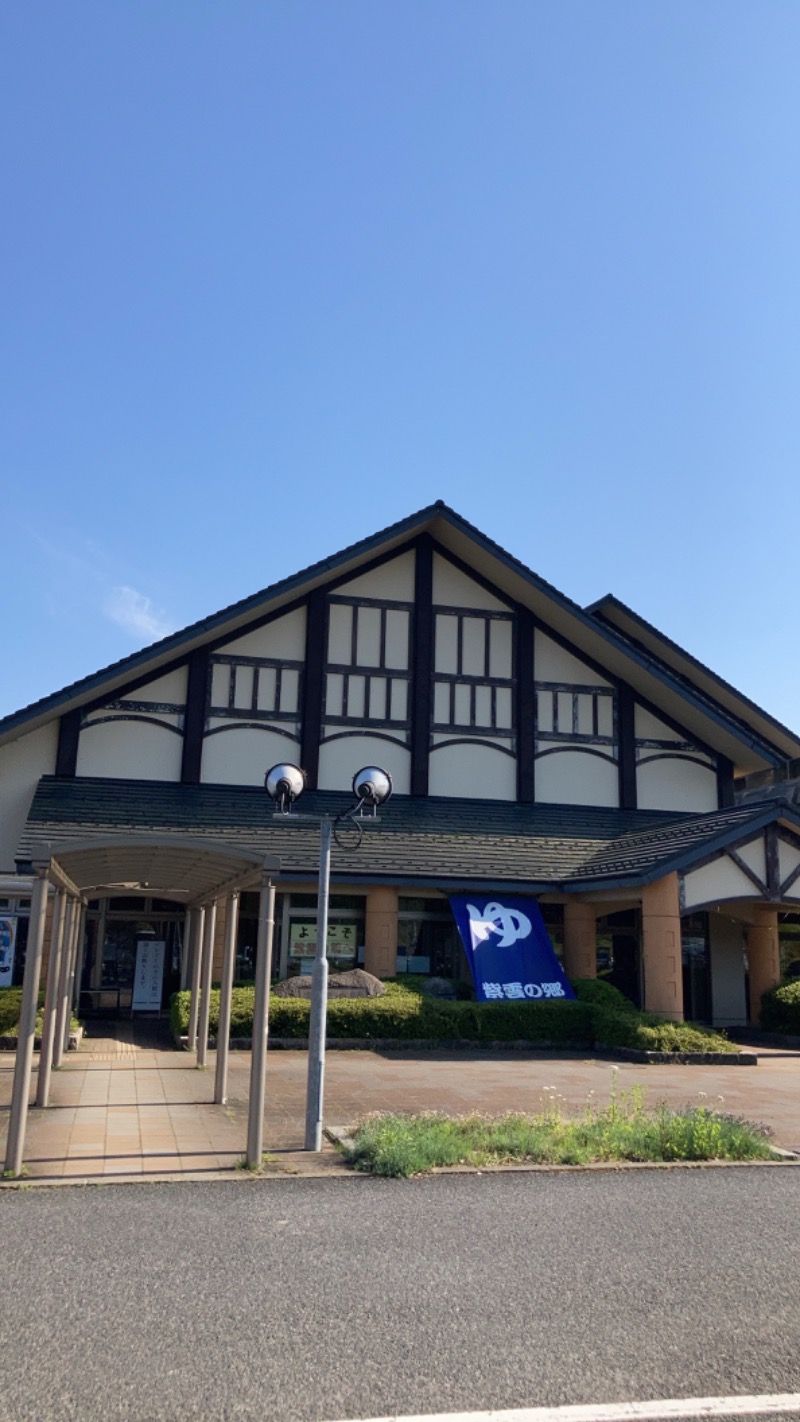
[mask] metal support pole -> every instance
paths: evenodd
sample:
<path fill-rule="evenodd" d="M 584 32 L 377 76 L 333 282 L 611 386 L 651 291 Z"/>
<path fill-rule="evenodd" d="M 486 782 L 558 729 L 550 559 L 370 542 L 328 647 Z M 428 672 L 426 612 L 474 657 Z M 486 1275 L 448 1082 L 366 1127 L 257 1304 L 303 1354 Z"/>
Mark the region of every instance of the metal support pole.
<path fill-rule="evenodd" d="M 223 1105 L 227 1098 L 227 1080 L 232 991 L 235 967 L 240 895 L 236 892 L 229 895 L 226 908 L 226 930 L 217 1037 L 214 1102 Z"/>
<path fill-rule="evenodd" d="M 190 1012 L 187 1039 L 187 1049 L 193 1052 L 196 1048 L 202 955 L 203 935 L 205 915 L 205 906 L 201 906 L 194 917 L 194 931 L 192 949 L 192 970 Z"/>
<path fill-rule="evenodd" d="M 197 1052 L 197 1065 L 204 1068 L 207 1063 L 211 990 L 217 903 L 215 899 L 208 907 L 205 916 L 205 926 L 202 950 L 201 982 Z"/>
<path fill-rule="evenodd" d="M 331 817 L 323 816 L 320 825 L 320 853 L 317 910 L 317 939 L 312 981 L 312 992 L 309 1029 L 305 1146 L 306 1150 L 319 1152 L 322 1147 L 328 980 L 327 940 L 332 824 Z"/>
<path fill-rule="evenodd" d="M 31 914 L 24 972 L 22 999 L 5 1162 L 5 1172 L 14 1178 L 21 1175 L 27 1117 L 36 1019 L 39 979 L 41 969 L 48 887 L 48 868 L 38 868 L 31 901 Z"/>
<path fill-rule="evenodd" d="M 47 973 L 40 1052 L 37 1076 L 36 1105 L 43 1108 L 48 1106 L 54 1042 L 56 1027 L 61 957 L 64 950 L 64 943 L 68 936 L 65 926 L 68 921 L 68 907 L 66 891 L 61 888 L 56 895 L 52 920 L 50 950 Z"/>
<path fill-rule="evenodd" d="M 87 917 L 88 905 L 84 902 L 81 909 L 77 950 L 75 957 L 75 972 L 72 979 L 71 988 L 71 998 L 72 1010 L 78 1017 L 80 1006 L 80 997 L 85 966 L 87 931 Z"/>
<path fill-rule="evenodd" d="M 53 1052 L 53 1065 L 56 1069 L 61 1066 L 64 1052 L 64 1040 L 69 1028 L 69 988 L 70 968 L 73 948 L 76 940 L 80 906 L 78 899 L 71 899 L 68 906 L 67 923 L 60 960 L 58 992 L 58 1005 Z"/>
<path fill-rule="evenodd" d="M 79 956 L 82 962 L 85 938 L 86 904 L 79 901 L 76 906 L 75 919 L 75 931 L 70 960 L 67 996 L 67 1009 L 65 1015 L 63 1046 L 64 1053 L 68 1053 L 71 1024 L 71 1019 L 75 1005 L 75 993 L 78 962 Z"/>
<path fill-rule="evenodd" d="M 263 1148 L 263 1126 L 269 1002 L 274 925 L 275 885 L 268 879 L 262 883 L 259 904 L 256 973 L 246 1158 L 248 1168 L 255 1169 L 261 1166 Z"/>
<path fill-rule="evenodd" d="M 189 971 L 192 942 L 192 934 L 194 918 L 194 912 L 191 908 L 187 908 L 185 913 L 184 928 L 181 949 L 180 976 L 180 991 L 185 991 L 189 981 Z"/>

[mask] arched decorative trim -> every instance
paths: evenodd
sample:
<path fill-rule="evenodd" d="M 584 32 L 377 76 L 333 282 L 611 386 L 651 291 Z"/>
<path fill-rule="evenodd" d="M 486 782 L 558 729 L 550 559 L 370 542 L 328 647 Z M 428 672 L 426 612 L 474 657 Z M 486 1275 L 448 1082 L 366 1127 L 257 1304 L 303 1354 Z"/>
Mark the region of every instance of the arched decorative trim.
<path fill-rule="evenodd" d="M 699 765 L 714 775 L 716 772 L 716 766 L 706 760 L 702 760 L 695 756 L 684 753 L 674 753 L 667 751 L 661 751 L 652 755 L 644 756 L 636 761 L 637 767 L 662 759 L 671 760 L 678 760 Z"/>
<path fill-rule="evenodd" d="M 115 714 L 106 716 L 97 717 L 91 720 L 84 721 L 81 727 L 81 733 L 105 723 L 128 722 L 142 723 L 154 725 L 172 732 L 182 737 L 184 732 L 182 726 L 176 726 L 156 718 L 144 715 Z"/>
<path fill-rule="evenodd" d="M 615 755 L 610 755 L 592 747 L 581 744 L 571 744 L 561 745 L 536 753 L 536 760 L 552 755 L 569 753 L 595 756 L 613 765 L 617 764 Z"/>
<path fill-rule="evenodd" d="M 204 737 L 205 738 L 224 732 L 254 729 L 283 736 L 299 745 L 300 741 L 299 736 L 270 723 L 256 722 L 238 720 L 233 723 L 215 727 L 205 732 Z"/>
<path fill-rule="evenodd" d="M 381 731 L 368 728 L 354 728 L 350 730 L 346 730 L 322 737 L 319 745 L 326 744 L 341 739 L 351 739 L 357 737 L 367 737 L 381 739 L 400 746 L 405 750 L 409 750 L 408 744 L 397 737 Z"/>
<path fill-rule="evenodd" d="M 483 746 L 516 759 L 516 751 L 505 746 L 475 736 L 450 738 L 430 746 L 430 755 L 439 750 L 454 745 Z"/>

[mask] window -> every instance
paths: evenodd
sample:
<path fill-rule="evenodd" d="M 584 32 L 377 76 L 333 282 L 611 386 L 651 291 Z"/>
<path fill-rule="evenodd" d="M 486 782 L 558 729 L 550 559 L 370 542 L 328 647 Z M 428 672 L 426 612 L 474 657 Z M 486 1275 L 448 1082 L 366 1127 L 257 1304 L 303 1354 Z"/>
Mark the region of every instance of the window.
<path fill-rule="evenodd" d="M 471 981 L 467 963 L 452 914 L 445 900 L 433 898 L 401 898 L 399 900 L 397 974 L 413 973 L 465 981 Z"/>

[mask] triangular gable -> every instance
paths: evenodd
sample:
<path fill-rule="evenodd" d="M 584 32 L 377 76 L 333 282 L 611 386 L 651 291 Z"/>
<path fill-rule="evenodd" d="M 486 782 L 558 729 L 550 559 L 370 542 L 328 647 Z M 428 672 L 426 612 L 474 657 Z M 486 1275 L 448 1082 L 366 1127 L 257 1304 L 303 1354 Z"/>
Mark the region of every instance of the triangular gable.
<path fill-rule="evenodd" d="M 318 588 L 366 577 L 371 566 L 402 554 L 420 536 L 431 538 L 436 549 L 504 604 L 526 607 L 547 633 L 574 647 L 576 656 L 595 661 L 608 678 L 622 678 L 644 698 L 658 699 L 659 706 L 696 736 L 711 742 L 744 771 L 782 764 L 785 754 L 800 754 L 800 740 L 761 734 L 747 720 L 752 703 L 740 698 L 742 716 L 689 685 L 647 650 L 636 647 L 616 630 L 577 605 L 440 501 L 336 554 L 166 638 L 0 721 L 0 740 L 43 723 L 52 716 L 111 695 L 123 688 L 129 695 L 137 685 L 184 663 L 197 648 L 247 634 L 256 624 L 291 610 Z"/>

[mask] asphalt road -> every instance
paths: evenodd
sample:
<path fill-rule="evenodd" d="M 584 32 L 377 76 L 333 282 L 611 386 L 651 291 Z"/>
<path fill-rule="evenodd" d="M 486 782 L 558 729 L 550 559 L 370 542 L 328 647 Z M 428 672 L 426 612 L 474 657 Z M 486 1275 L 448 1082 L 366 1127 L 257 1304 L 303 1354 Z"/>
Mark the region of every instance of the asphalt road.
<path fill-rule="evenodd" d="M 716 1395 L 800 1392 L 800 1174 L 796 1168 L 439 1176 L 429 1180 L 299 1179 L 0 1191 L 0 1416 L 4 1422 L 49 1419 L 286 1419 L 301 1422 L 466 1410 Z"/>

